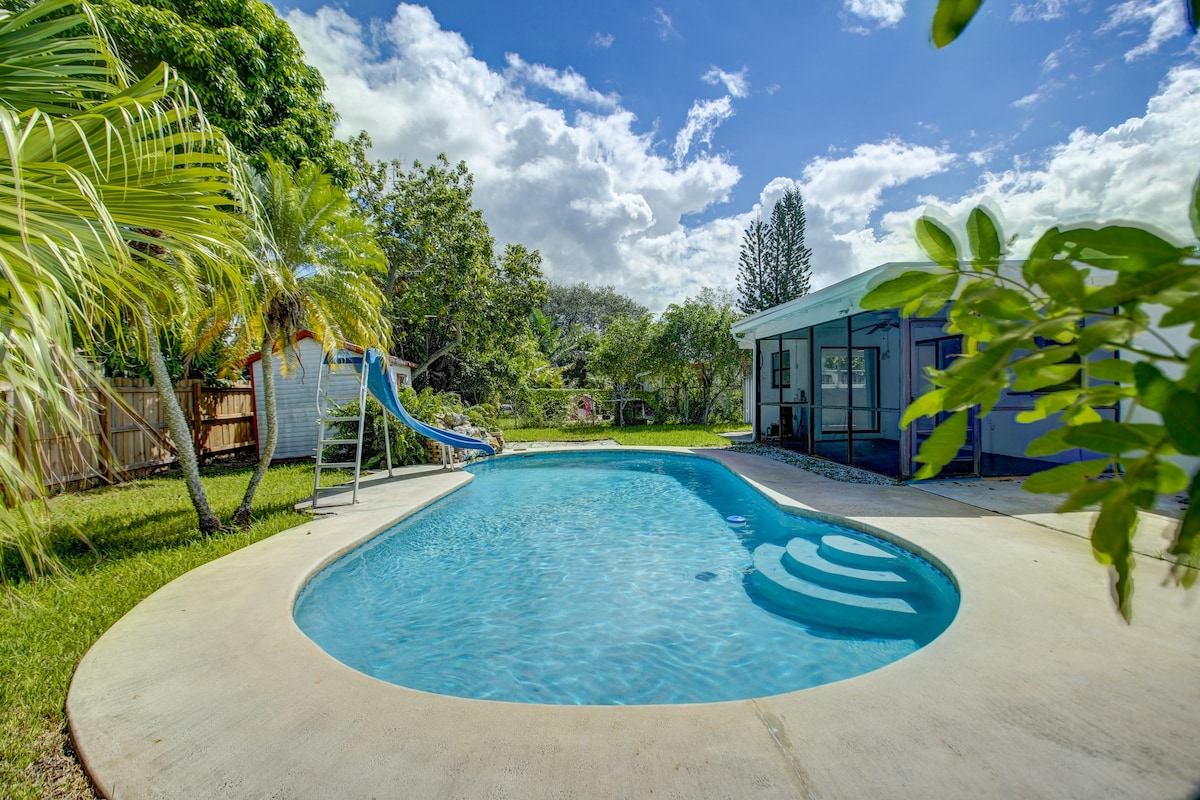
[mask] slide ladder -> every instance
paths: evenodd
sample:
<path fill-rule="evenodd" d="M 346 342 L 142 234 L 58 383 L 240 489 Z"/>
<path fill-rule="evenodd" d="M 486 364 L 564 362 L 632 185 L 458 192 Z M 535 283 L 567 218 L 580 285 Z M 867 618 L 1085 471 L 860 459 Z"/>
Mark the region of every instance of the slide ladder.
<path fill-rule="evenodd" d="M 485 442 L 457 433 L 432 426 L 411 416 L 400 401 L 394 378 L 385 355 L 372 348 L 361 354 L 341 349 L 323 359 L 321 372 L 318 378 L 318 422 L 319 428 L 316 473 L 314 479 L 313 508 L 317 507 L 321 470 L 354 467 L 352 503 L 356 503 L 361 470 L 362 445 L 367 395 L 374 397 L 388 413 L 383 415 L 384 435 L 389 478 L 393 471 L 388 424 L 389 413 L 421 435 L 446 445 L 442 450 L 443 467 L 453 467 L 452 448 L 480 450 L 488 455 L 495 455 L 495 449 Z M 331 377 L 334 370 L 344 365 L 356 369 L 359 378 L 357 397 L 337 397 L 329 392 L 331 381 L 325 377 L 327 366 Z M 354 461 L 323 462 L 325 445 L 354 444 Z M 328 424 L 357 421 L 357 438 L 326 437 Z M 354 399 L 358 400 L 359 416 L 339 416 L 334 413 L 337 407 Z"/>
<path fill-rule="evenodd" d="M 323 359 L 318 377 L 317 390 L 318 434 L 312 507 L 317 509 L 321 491 L 320 478 L 323 469 L 353 469 L 351 504 L 356 504 L 361 472 L 362 443 L 364 434 L 366 402 L 368 394 L 368 370 L 363 369 L 364 356 L 345 350 L 339 350 Z M 357 395 L 337 394 L 333 388 L 333 375 L 339 368 L 352 367 L 358 376 Z M 330 445 L 353 445 L 354 460 L 325 462 L 325 448 Z M 353 437 L 338 436 L 330 427 L 340 423 L 356 423 L 356 433 Z M 387 420 L 384 416 L 384 430 L 389 476 L 393 476 Z M 355 415 L 338 414 L 338 409 L 356 400 L 359 413 Z"/>

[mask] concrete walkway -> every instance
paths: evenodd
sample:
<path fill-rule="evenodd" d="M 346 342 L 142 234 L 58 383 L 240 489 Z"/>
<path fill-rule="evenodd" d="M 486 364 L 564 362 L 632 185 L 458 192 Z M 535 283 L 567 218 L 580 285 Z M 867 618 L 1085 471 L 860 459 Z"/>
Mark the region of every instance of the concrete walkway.
<path fill-rule="evenodd" d="M 360 492 L 361 504 L 276 536 L 193 571 L 153 594 L 104 635 L 79 664 L 66 707 L 78 753 L 99 790 L 111 798 L 641 798 L 1187 798 L 1200 793 L 1200 595 L 1164 585 L 1168 564 L 1139 556 L 1134 626 L 1127 626 L 1112 609 L 1107 578 L 1083 539 L 916 489 L 837 483 L 774 461 L 731 452 L 704 451 L 763 487 L 774 499 L 885 529 L 936 557 L 953 572 L 963 591 L 959 617 L 941 637 L 913 655 L 867 675 L 799 692 L 747 701 L 685 706 L 557 707 L 476 701 L 422 693 L 378 681 L 343 666 L 303 636 L 291 619 L 292 601 L 309 576 L 365 538 L 470 479 L 462 473 L 427 473 L 373 483 Z"/>

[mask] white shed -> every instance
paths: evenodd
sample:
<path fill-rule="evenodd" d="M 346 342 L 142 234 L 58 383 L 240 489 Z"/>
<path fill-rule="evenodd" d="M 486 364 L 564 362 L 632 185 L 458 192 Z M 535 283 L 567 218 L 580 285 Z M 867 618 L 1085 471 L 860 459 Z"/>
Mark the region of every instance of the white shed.
<path fill-rule="evenodd" d="M 310 331 L 302 331 L 297 346 L 298 358 L 288 370 L 286 375 L 282 374 L 282 359 L 274 358 L 278 426 L 278 439 L 273 461 L 315 458 L 318 433 L 318 403 L 317 388 L 323 357 L 320 341 Z M 262 380 L 262 361 L 257 352 L 248 359 L 254 396 L 255 422 L 255 436 L 260 453 L 266 430 Z M 327 374 L 331 395 L 351 397 L 358 394 L 359 376 L 356 370 L 345 367 Z M 411 370 L 414 364 L 394 357 L 390 359 L 395 371 L 406 384 L 411 385 Z M 361 348 L 346 343 L 346 349 L 361 352 Z"/>

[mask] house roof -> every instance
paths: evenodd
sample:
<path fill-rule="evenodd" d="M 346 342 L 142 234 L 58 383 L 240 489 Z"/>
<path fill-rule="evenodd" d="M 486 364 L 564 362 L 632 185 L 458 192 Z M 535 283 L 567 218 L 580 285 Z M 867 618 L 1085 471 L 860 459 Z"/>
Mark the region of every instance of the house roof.
<path fill-rule="evenodd" d="M 393 356 L 388 355 L 391 366 L 405 366 L 411 369 L 417 366 L 415 363 Z M 297 336 L 297 342 L 306 339 L 312 339 L 317 340 L 317 336 L 311 330 L 303 329 Z M 245 365 L 249 367 L 261 359 L 261 355 L 258 351 L 245 358 Z M 349 342 L 343 342 L 343 348 L 357 353 L 362 353 L 364 348 Z"/>
<path fill-rule="evenodd" d="M 932 264 L 916 262 L 889 262 L 850 277 L 842 281 L 783 304 L 762 311 L 742 319 L 732 325 L 732 332 L 740 347 L 752 349 L 756 340 L 816 325 L 863 311 L 858 302 L 874 284 L 904 270 L 933 268 Z"/>

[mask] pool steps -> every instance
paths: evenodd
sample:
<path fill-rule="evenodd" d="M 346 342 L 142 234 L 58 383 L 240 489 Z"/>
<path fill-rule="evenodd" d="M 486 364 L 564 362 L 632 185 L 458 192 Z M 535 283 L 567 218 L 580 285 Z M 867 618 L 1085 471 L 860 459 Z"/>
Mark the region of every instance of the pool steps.
<path fill-rule="evenodd" d="M 929 597 L 939 591 L 932 583 L 905 568 L 899 555 L 850 537 L 830 534 L 817 540 L 801 537 L 793 538 L 785 546 L 762 544 L 753 553 L 754 568 L 747 576 L 746 587 L 751 596 L 776 612 L 803 623 L 851 630 L 872 635 L 909 637 L 930 622 L 921 610 L 929 607 Z"/>

